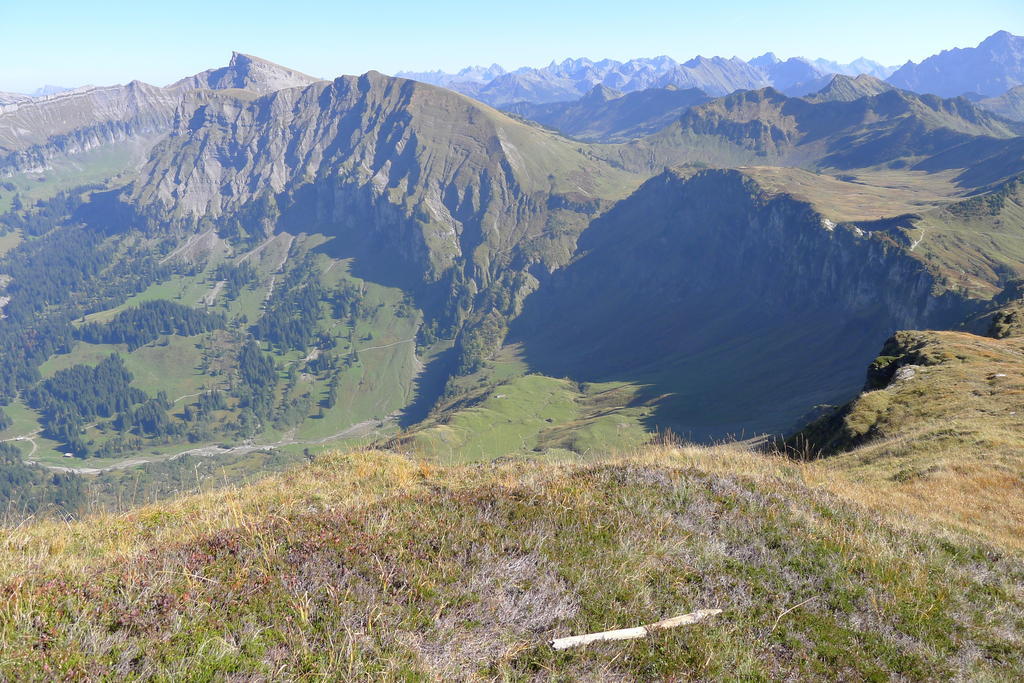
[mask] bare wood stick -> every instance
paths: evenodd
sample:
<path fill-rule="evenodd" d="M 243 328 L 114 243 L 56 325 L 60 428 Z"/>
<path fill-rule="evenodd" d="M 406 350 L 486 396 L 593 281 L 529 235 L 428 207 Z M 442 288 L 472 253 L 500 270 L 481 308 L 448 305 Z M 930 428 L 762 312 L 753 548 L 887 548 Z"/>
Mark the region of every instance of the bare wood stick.
<path fill-rule="evenodd" d="M 722 609 L 706 609 L 687 614 L 681 615 L 643 626 L 554 639 L 549 643 L 553 649 L 560 650 L 600 641 L 625 640 L 645 637 L 656 632 L 673 628 L 680 626 L 696 624 L 708 617 L 721 613 Z"/>
<path fill-rule="evenodd" d="M 819 596 L 813 596 L 807 599 L 802 602 L 787 609 L 780 613 L 775 622 L 772 628 L 769 632 L 770 633 L 774 632 L 781 620 L 785 615 L 806 604 L 817 598 Z"/>

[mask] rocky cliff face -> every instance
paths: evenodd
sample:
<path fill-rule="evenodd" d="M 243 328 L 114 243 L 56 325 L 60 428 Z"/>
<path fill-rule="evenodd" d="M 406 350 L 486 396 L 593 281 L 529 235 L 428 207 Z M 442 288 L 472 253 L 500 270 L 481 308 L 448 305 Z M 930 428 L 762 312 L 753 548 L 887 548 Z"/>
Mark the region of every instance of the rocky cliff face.
<path fill-rule="evenodd" d="M 81 89 L 15 104 L 0 112 L 0 176 L 17 172 L 39 172 L 45 170 L 56 156 L 72 156 L 106 145 L 131 140 L 152 141 L 169 131 L 180 96 L 161 88 L 135 81 L 125 86 Z"/>
<path fill-rule="evenodd" d="M 569 261 L 576 238 L 607 198 L 615 198 L 636 180 L 583 153 L 577 143 L 513 120 L 462 95 L 428 85 L 372 72 L 299 89 L 284 90 L 249 101 L 225 93 L 183 107 L 170 137 L 158 146 L 127 200 L 155 219 L 154 225 L 176 224 L 187 229 L 207 220 L 222 226 L 239 222 L 247 233 L 280 229 L 318 231 L 335 237 L 332 248 L 379 263 L 375 277 L 404 275 L 404 283 L 421 288 L 437 284 L 438 311 L 444 310 L 447 323 L 457 324 L 473 311 L 499 311 L 502 318 L 515 314 L 519 302 L 544 274 Z"/>
<path fill-rule="evenodd" d="M 524 342 L 530 364 L 547 374 L 587 380 L 618 379 L 649 385 L 651 396 L 671 395 L 662 400 L 658 421 L 699 439 L 791 429 L 810 406 L 847 399 L 863 384 L 863 369 L 883 340 L 898 328 L 947 327 L 965 318 L 973 305 L 950 293 L 938 294 L 932 274 L 890 235 L 852 224 L 836 225 L 807 205 L 786 195 L 771 195 L 739 171 L 704 171 L 689 178 L 669 171 L 645 183 L 636 193 L 595 222 L 580 242 L 580 256 L 528 300 L 521 321 L 514 326 L 513 338 Z"/>
<path fill-rule="evenodd" d="M 130 198 L 135 204 L 159 206 L 169 218 L 228 217 L 259 199 L 272 197 L 285 221 L 307 220 L 333 234 L 353 230 L 378 233 L 389 243 L 404 250 L 434 279 L 458 259 L 465 259 L 473 272 L 489 270 L 501 253 L 522 247 L 524 242 L 542 235 L 553 216 L 586 218 L 598 198 L 611 194 L 626 175 L 588 158 L 563 139 L 513 121 L 462 96 L 435 87 L 373 73 L 358 77 L 341 77 L 332 83 L 282 91 L 250 102 L 226 95 L 183 108 L 171 136 L 155 152 Z M 559 257 L 566 260 L 570 246 Z"/>

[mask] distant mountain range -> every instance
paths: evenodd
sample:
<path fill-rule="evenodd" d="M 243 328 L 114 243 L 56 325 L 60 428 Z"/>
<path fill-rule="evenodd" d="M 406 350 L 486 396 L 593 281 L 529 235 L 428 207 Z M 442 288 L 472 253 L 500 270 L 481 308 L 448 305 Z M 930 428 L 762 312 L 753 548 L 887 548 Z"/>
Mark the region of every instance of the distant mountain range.
<path fill-rule="evenodd" d="M 73 89 L 64 86 L 44 85 L 44 86 L 35 90 L 31 93 L 31 97 L 42 97 L 61 93 Z"/>
<path fill-rule="evenodd" d="M 590 93 L 576 101 L 541 104 L 521 102 L 502 107 L 504 111 L 535 121 L 567 136 L 586 141 L 603 142 L 625 141 L 655 132 L 670 124 L 690 107 L 708 102 L 711 98 L 700 89 L 679 89 L 673 86 L 647 89 L 625 94 L 598 84 Z"/>
<path fill-rule="evenodd" d="M 829 86 L 811 97 L 794 99 L 771 88 L 739 92 L 687 109 L 674 123 L 654 134 L 618 148 L 619 157 L 612 162 L 627 168 L 650 169 L 687 163 L 701 163 L 716 166 L 764 165 L 803 166 L 809 164 L 838 169 L 864 168 L 882 165 L 930 172 L 962 168 L 956 182 L 971 185 L 989 183 L 1024 170 L 1020 142 L 1024 127 L 993 115 L 964 98 L 943 99 L 933 95 L 920 95 L 888 86 L 884 82 L 862 75 L 856 79 L 837 75 Z"/>
<path fill-rule="evenodd" d="M 894 69 L 863 58 L 844 65 L 820 59 L 791 58 L 783 61 L 771 52 L 748 62 L 735 58 L 698 56 L 682 64 L 667 56 L 635 59 L 624 62 L 610 60 L 569 59 L 540 68 L 524 67 L 508 72 L 496 64 L 486 67 L 468 67 L 456 73 L 432 72 L 399 72 L 398 76 L 453 89 L 495 106 L 519 102 L 542 104 L 575 100 L 599 85 L 623 93 L 653 88 L 699 89 L 712 96 L 724 95 L 740 89 L 753 89 L 772 86 L 788 94 L 799 95 L 809 94 L 823 87 L 834 73 L 856 76 L 863 73 L 883 78 Z"/>
<path fill-rule="evenodd" d="M 613 60 L 568 59 L 540 68 L 524 67 L 508 72 L 499 65 L 468 67 L 457 72 L 398 72 L 398 76 L 449 88 L 503 109 L 517 103 L 546 104 L 578 100 L 599 85 L 623 94 L 653 88 L 698 89 L 713 97 L 729 94 L 738 90 L 754 90 L 769 86 L 789 96 L 810 95 L 829 84 L 833 75 L 856 76 L 865 75 L 888 82 L 901 89 L 944 96 L 972 95 L 974 99 L 998 97 L 1014 86 L 1024 84 L 1024 38 L 1000 30 L 974 48 L 946 50 L 919 63 L 908 62 L 901 67 L 889 67 L 863 57 L 846 64 L 827 60 L 796 57 L 783 60 L 771 52 L 747 61 L 737 58 L 698 56 L 682 64 L 667 56 L 634 59 L 624 62 Z"/>

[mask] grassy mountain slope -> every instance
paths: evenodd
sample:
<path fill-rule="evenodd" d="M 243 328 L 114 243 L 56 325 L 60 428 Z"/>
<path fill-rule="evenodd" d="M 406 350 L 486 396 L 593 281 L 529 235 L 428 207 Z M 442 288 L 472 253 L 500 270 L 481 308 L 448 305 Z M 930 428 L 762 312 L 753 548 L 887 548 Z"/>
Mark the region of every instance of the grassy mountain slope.
<path fill-rule="evenodd" d="M 179 273 L 150 286 L 117 306 L 86 315 L 74 325 L 109 322 L 121 313 L 152 301 L 173 301 L 224 316 L 233 322 L 227 329 L 189 336 L 165 335 L 133 349 L 124 343 L 73 342 L 66 351 L 55 354 L 39 367 L 43 379 L 76 365 L 94 366 L 112 353 L 120 354 L 133 377 L 132 385 L 152 396 L 163 390 L 172 404 L 169 414 L 170 423 L 187 431 L 195 424 L 189 421 L 204 392 L 221 391 L 229 395 L 238 382 L 238 352 L 250 338 L 248 322 L 256 323 L 265 313 L 272 291 L 281 291 L 290 273 L 308 271 L 328 293 L 340 290 L 358 292 L 359 311 L 355 316 L 340 312 L 325 301 L 319 303 L 318 340 L 307 350 L 280 348 L 262 341 L 262 347 L 275 364 L 278 384 L 274 392 L 275 413 L 281 418 L 243 435 L 237 432 L 240 405 L 233 399 L 213 416 L 200 435 L 182 433 L 159 439 L 143 439 L 139 445 L 97 457 L 105 447 L 132 433 L 115 427 L 112 421 L 100 420 L 85 429 L 82 435 L 92 456 L 84 462 L 64 459 L 65 446 L 39 435 L 42 425 L 39 415 L 17 400 L 6 411 L 20 417 L 0 438 L 30 437 L 31 460 L 53 467 L 70 467 L 86 471 L 133 466 L 140 463 L 166 460 L 192 448 L 205 455 L 236 455 L 248 452 L 314 447 L 387 432 L 389 418 L 408 404 L 414 395 L 414 380 L 421 368 L 413 340 L 422 318 L 408 306 L 400 290 L 360 279 L 351 273 L 351 262 L 335 260 L 318 253 L 324 237 L 281 233 L 251 249 L 238 250 L 220 241 L 210 248 L 194 272 Z M 253 281 L 231 296 L 217 274 L 222 266 L 242 263 L 254 267 Z M 319 356 L 339 358 L 330 366 L 316 367 Z M 336 402 L 327 401 L 332 383 L 336 386 Z M 227 442 L 229 449 L 216 446 Z"/>
<path fill-rule="evenodd" d="M 978 105 L 996 114 L 1015 121 L 1024 121 L 1024 84 L 1010 89 L 998 97 L 986 98 L 978 102 Z"/>
<path fill-rule="evenodd" d="M 583 464 L 561 463 L 444 468 L 380 452 L 322 456 L 314 465 L 242 489 L 225 490 L 66 526 L 33 525 L 7 534 L 1 570 L 5 598 L 0 609 L 4 673 L 25 676 L 276 676 L 488 678 L 492 677 L 713 678 L 743 675 L 758 678 L 1007 678 L 1020 675 L 1024 564 L 1014 556 L 960 537 L 922 529 L 908 518 L 889 522 L 811 482 L 813 465 L 797 466 L 737 451 L 665 448 L 629 458 Z M 648 638 L 555 653 L 545 644 L 550 637 L 634 625 L 707 606 L 725 610 L 713 621 Z"/>
<path fill-rule="evenodd" d="M 813 423 L 789 442 L 805 456 L 831 455 L 821 463 L 849 478 L 885 490 L 892 496 L 889 504 L 976 531 L 997 539 L 1019 539 L 1024 519 L 1024 402 L 1024 363 L 1024 338 L 1015 336 L 999 339 L 958 332 L 902 331 L 887 342 L 869 370 L 866 391 L 836 413 Z"/>
<path fill-rule="evenodd" d="M 995 116 L 962 98 L 944 100 L 932 95 L 917 95 L 905 91 L 858 86 L 848 80 L 832 84 L 813 98 L 790 98 L 770 88 L 756 91 L 740 91 L 687 110 L 678 121 L 652 136 L 606 152 L 629 168 L 659 168 L 693 161 L 721 166 L 745 164 L 798 166 L 845 169 L 864 168 L 885 164 L 897 168 L 912 168 L 931 171 L 974 168 L 987 161 L 993 153 L 989 148 L 1021 134 L 1020 125 Z M 960 182 L 967 188 L 984 184 L 967 175 Z M 1014 172 L 1012 168 L 1003 171 L 1003 177 Z"/>
<path fill-rule="evenodd" d="M 400 435 L 392 444 L 444 463 L 468 461 L 485 461 L 500 457 L 569 454 L 589 455 L 613 451 L 626 451 L 655 438 L 645 425 L 653 411 L 653 406 L 643 401 L 636 386 L 620 382 L 579 384 L 571 381 L 532 374 L 510 379 L 479 391 L 469 391 L 452 404 L 441 403 L 431 417 Z"/>
<path fill-rule="evenodd" d="M 949 288 L 959 288 L 986 299 L 1000 291 L 1005 283 L 1024 274 L 1024 181 L 1018 176 L 991 187 L 989 191 L 961 200 L 944 203 L 933 209 L 923 211 L 907 225 L 906 237 L 914 247 L 914 254 L 928 263 Z"/>

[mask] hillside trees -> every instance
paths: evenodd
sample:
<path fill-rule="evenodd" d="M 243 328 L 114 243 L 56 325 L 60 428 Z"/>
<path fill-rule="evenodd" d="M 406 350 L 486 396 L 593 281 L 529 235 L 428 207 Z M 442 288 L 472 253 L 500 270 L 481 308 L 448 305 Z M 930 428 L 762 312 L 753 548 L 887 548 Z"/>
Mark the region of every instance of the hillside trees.
<path fill-rule="evenodd" d="M 322 313 L 320 304 L 324 297 L 324 291 L 319 279 L 319 272 L 315 267 L 311 258 L 307 258 L 298 266 L 290 270 L 281 286 L 275 290 L 263 315 L 251 328 L 254 337 L 268 342 L 283 351 L 291 349 L 306 350 L 314 340 Z"/>
<path fill-rule="evenodd" d="M 27 236 L 39 236 L 48 232 L 73 215 L 78 208 L 82 206 L 88 193 L 101 187 L 97 185 L 87 185 L 61 191 L 52 197 L 38 200 L 27 207 L 20 194 L 15 196 L 11 209 L 3 215 L 1 225 L 20 230 Z"/>
<path fill-rule="evenodd" d="M 226 327 L 226 319 L 223 314 L 203 311 L 165 300 L 155 300 L 124 310 L 107 323 L 89 323 L 78 328 L 77 337 L 91 343 L 125 343 L 131 351 L 157 339 L 161 335 L 175 334 L 189 336 Z"/>
<path fill-rule="evenodd" d="M 75 339 L 70 321 L 84 314 L 109 308 L 154 282 L 170 275 L 170 269 L 157 263 L 142 247 L 126 246 L 117 261 L 118 238 L 106 238 L 93 231 L 77 226 L 54 228 L 38 239 L 27 240 L 0 259 L 0 271 L 9 277 L 3 294 L 10 299 L 3 310 L 4 318 L 0 320 L 0 403 L 6 403 L 22 390 L 39 380 L 37 367 L 54 353 L 68 353 Z"/>
<path fill-rule="evenodd" d="M 258 271 L 247 261 L 237 265 L 225 262 L 217 266 L 215 273 L 215 280 L 226 282 L 225 293 L 229 300 L 235 300 L 241 292 L 244 287 L 255 284 L 259 280 Z"/>
<path fill-rule="evenodd" d="M 275 389 L 277 382 L 277 374 L 272 357 L 262 352 L 255 341 L 250 340 L 241 349 L 238 356 L 238 364 L 241 383 L 237 390 L 242 408 L 248 408 L 264 425 L 270 422 L 273 412 Z"/>
<path fill-rule="evenodd" d="M 88 455 L 89 451 L 80 434 L 87 422 L 100 418 L 112 418 L 118 429 L 127 430 L 134 422 L 132 407 L 149 399 L 144 392 L 130 385 L 132 377 L 120 356 L 113 354 L 95 366 L 77 365 L 61 370 L 24 393 L 27 403 L 41 413 L 44 432 L 47 436 L 66 444 L 71 452 L 80 457 Z"/>

